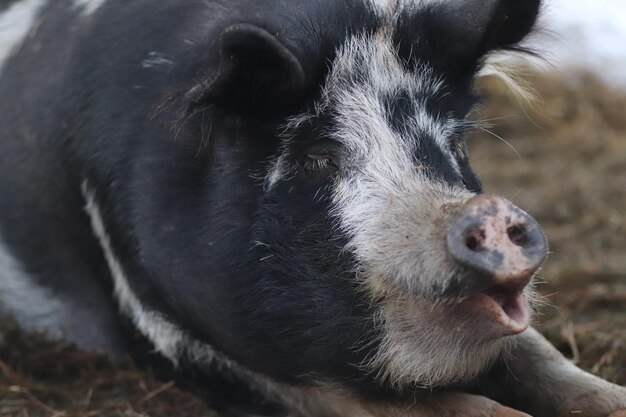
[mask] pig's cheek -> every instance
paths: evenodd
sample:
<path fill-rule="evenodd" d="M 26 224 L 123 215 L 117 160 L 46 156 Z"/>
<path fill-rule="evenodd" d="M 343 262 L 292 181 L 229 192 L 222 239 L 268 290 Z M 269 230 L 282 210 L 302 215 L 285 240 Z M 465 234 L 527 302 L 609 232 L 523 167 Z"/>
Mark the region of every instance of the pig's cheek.
<path fill-rule="evenodd" d="M 490 324 L 491 319 L 486 312 L 466 308 L 460 305 L 435 305 L 426 303 L 419 307 L 421 311 L 415 311 L 410 314 L 419 314 L 422 318 L 420 323 L 427 323 L 439 329 L 448 336 L 453 337 L 456 335 L 460 338 L 467 340 L 473 339 L 480 344 L 483 343 L 495 342 L 502 338 L 502 333 L 498 326 Z"/>

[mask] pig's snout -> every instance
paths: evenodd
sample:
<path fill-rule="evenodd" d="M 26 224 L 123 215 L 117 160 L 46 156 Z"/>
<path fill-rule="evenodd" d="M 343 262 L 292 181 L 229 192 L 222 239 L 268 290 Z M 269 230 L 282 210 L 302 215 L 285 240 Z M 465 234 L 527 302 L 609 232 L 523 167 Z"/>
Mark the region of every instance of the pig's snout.
<path fill-rule="evenodd" d="M 458 264 L 472 272 L 488 276 L 494 285 L 523 288 L 530 280 L 547 256 L 547 244 L 544 233 L 536 220 L 504 198 L 491 195 L 480 195 L 471 199 L 464 204 L 457 216 L 452 222 L 447 235 L 447 244 L 450 255 Z"/>

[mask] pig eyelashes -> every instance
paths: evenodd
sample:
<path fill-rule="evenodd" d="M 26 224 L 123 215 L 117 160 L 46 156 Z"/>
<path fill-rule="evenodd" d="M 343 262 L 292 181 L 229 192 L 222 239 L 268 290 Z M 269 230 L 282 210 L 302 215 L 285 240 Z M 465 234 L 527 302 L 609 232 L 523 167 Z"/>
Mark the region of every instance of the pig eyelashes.
<path fill-rule="evenodd" d="M 315 172 L 323 170 L 330 171 L 335 171 L 339 169 L 339 144 L 333 140 L 327 139 L 321 139 L 305 147 L 300 153 L 299 163 L 307 170 Z"/>
<path fill-rule="evenodd" d="M 334 161 L 329 155 L 317 154 L 307 154 L 306 159 L 303 166 L 306 170 L 315 172 L 320 171 L 324 169 L 329 169 L 334 170 L 338 169 L 338 165 Z"/>

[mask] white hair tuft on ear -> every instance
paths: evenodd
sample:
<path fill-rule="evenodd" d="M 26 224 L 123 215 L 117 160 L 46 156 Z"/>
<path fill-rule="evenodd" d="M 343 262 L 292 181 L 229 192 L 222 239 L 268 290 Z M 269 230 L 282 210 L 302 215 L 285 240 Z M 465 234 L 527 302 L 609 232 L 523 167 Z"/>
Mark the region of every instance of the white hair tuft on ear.
<path fill-rule="evenodd" d="M 490 56 L 481 70 L 478 74 L 478 77 L 494 77 L 500 79 L 510 90 L 513 95 L 523 104 L 531 106 L 540 99 L 540 95 L 534 88 L 528 80 L 528 76 L 533 73 L 533 65 L 530 61 L 519 54 L 509 52 L 507 53 L 501 53 Z"/>

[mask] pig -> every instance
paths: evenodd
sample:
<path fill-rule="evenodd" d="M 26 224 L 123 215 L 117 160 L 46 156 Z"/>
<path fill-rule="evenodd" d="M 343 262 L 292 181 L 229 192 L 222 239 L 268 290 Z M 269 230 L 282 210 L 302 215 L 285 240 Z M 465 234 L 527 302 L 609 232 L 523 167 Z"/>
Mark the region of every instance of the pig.
<path fill-rule="evenodd" d="M 465 134 L 473 125 L 468 117 L 481 99 L 473 84 L 493 54 L 524 50 L 519 44 L 533 31 L 542 6 L 540 0 L 215 0 L 182 2 L 175 0 L 15 0 L 0 2 L 0 305 L 26 329 L 47 328 L 51 337 L 63 335 L 83 348 L 172 362 L 174 375 L 227 416 L 411 417 L 450 416 L 481 417 L 555 417 L 578 411 L 589 417 L 603 417 L 626 408 L 626 390 L 577 369 L 529 325 L 535 299 L 532 281 L 547 255 L 546 238 L 534 218 L 502 197 L 485 194 L 469 163 Z"/>

